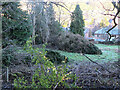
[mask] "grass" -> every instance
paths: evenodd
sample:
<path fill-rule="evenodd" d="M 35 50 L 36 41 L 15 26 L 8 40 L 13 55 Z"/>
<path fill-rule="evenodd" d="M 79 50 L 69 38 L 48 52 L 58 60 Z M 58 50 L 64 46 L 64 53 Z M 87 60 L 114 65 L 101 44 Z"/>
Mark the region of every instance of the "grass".
<path fill-rule="evenodd" d="M 118 58 L 120 58 L 120 55 L 119 57 L 118 53 L 117 54 L 115 50 L 118 50 L 118 45 L 109 45 L 99 44 L 95 44 L 96 46 L 102 50 L 102 55 L 95 55 L 85 54 L 92 59 L 92 60 L 100 63 L 109 62 L 113 62 L 118 60 Z M 71 63 L 75 61 L 75 62 L 79 62 L 85 60 L 83 61 L 88 61 L 88 59 L 79 53 L 72 53 L 59 50 L 53 50 L 59 52 L 60 54 L 65 56 L 69 58 L 69 60 Z M 20 50 L 17 52 L 21 53 L 19 52 L 25 53 L 24 50 Z"/>
<path fill-rule="evenodd" d="M 70 62 L 75 61 L 81 61 L 87 59 L 85 57 L 78 53 L 74 53 L 66 52 L 58 50 L 55 51 L 59 52 L 62 56 L 63 55 L 69 58 Z"/>
<path fill-rule="evenodd" d="M 118 49 L 119 46 L 117 45 L 111 45 L 99 44 L 94 44 L 98 47 L 101 48 L 105 49 L 104 48 L 117 49 Z"/>
<path fill-rule="evenodd" d="M 99 44 L 95 44 L 98 48 L 102 49 L 102 55 L 95 55 L 85 54 L 92 59 L 94 61 L 96 61 L 100 63 L 109 62 L 113 62 L 118 60 L 118 58 L 120 58 L 120 57 L 117 52 L 116 54 L 116 51 L 114 51 L 118 49 L 118 45 L 109 45 Z M 89 60 L 82 55 L 78 53 L 71 53 L 58 50 L 56 51 L 60 53 L 60 54 L 65 56 L 69 58 L 71 62 L 73 61 L 77 61 L 77 62 L 85 60 L 84 61 L 86 60 L 87 61 Z"/>

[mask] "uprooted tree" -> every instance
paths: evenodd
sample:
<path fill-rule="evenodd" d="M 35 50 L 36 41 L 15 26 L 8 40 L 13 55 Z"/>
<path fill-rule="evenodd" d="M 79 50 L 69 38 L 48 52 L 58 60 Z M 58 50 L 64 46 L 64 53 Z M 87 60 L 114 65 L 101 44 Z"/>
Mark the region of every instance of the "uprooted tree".
<path fill-rule="evenodd" d="M 58 33 L 60 34 L 55 38 L 51 40 L 52 44 L 50 44 L 54 47 L 55 47 L 60 50 L 71 52 L 77 53 L 92 54 L 102 54 L 101 50 L 93 44 L 86 40 L 80 35 L 78 34 L 74 34 L 70 32 L 60 32 L 62 33 Z"/>

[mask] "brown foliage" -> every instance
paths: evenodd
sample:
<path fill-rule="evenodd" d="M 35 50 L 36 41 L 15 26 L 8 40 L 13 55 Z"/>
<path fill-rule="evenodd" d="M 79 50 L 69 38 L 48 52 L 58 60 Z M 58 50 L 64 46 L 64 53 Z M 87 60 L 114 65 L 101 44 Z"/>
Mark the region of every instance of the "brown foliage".
<path fill-rule="evenodd" d="M 53 43 L 51 44 L 54 48 L 55 46 L 60 50 L 71 52 L 78 53 L 93 54 L 102 54 L 101 50 L 93 44 L 86 40 L 81 36 L 79 34 L 75 34 L 68 32 L 65 33 L 61 32 L 57 37 L 52 39 L 53 40 L 49 41 Z"/>

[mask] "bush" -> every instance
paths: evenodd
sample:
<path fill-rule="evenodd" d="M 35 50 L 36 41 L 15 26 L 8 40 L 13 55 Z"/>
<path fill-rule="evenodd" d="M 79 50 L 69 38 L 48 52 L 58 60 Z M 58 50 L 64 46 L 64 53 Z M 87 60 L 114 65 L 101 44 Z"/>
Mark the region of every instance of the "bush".
<path fill-rule="evenodd" d="M 42 48 L 40 53 L 39 48 L 34 49 L 33 47 L 32 49 L 32 40 L 28 40 L 30 41 L 27 41 L 25 49 L 27 52 L 31 54 L 31 58 L 33 63 L 34 61 L 34 65 L 37 67 L 35 71 L 32 76 L 32 77 L 29 81 L 24 78 L 26 77 L 17 77 L 19 78 L 14 80 L 14 84 L 15 88 L 37 88 L 35 89 L 42 88 L 55 88 L 60 87 L 64 88 L 64 87 L 68 88 L 66 87 L 71 87 L 71 84 L 70 86 L 67 82 L 66 84 L 66 80 L 71 79 L 71 78 L 75 80 L 76 82 L 76 75 L 72 74 L 74 73 L 68 72 L 68 68 L 67 70 L 66 65 L 62 65 L 55 67 L 53 63 L 47 59 L 45 55 L 46 55 L 47 52 L 45 50 L 45 45 L 43 45 L 43 48 Z M 73 83 L 74 85 L 75 88 L 75 83 Z"/>
<path fill-rule="evenodd" d="M 8 66 L 12 63 L 11 62 L 16 60 L 15 55 L 13 52 L 15 51 L 14 47 L 15 48 L 13 45 L 9 45 L 11 46 L 8 46 L 2 50 L 2 61 L 3 65 Z"/>
<path fill-rule="evenodd" d="M 50 59 L 51 62 L 57 64 L 61 64 L 62 62 L 66 62 L 64 63 L 68 62 L 68 58 L 66 56 L 60 55 L 61 54 L 55 51 L 49 50 L 47 50 L 46 56 L 49 60 Z"/>

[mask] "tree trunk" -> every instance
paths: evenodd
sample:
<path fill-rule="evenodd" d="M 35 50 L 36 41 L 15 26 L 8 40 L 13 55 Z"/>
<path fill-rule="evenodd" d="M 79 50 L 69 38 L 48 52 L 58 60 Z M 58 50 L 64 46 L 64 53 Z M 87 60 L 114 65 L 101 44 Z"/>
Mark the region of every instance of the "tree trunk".
<path fill-rule="evenodd" d="M 47 43 L 49 38 L 50 32 L 49 25 L 48 27 L 49 23 L 49 17 L 47 13 L 45 14 L 46 24 L 46 32 L 45 43 Z"/>
<path fill-rule="evenodd" d="M 33 16 L 33 30 L 32 37 L 34 38 L 32 42 L 33 44 L 34 46 L 35 44 L 35 37 L 34 39 L 35 35 L 35 25 L 36 21 L 35 14 Z"/>

